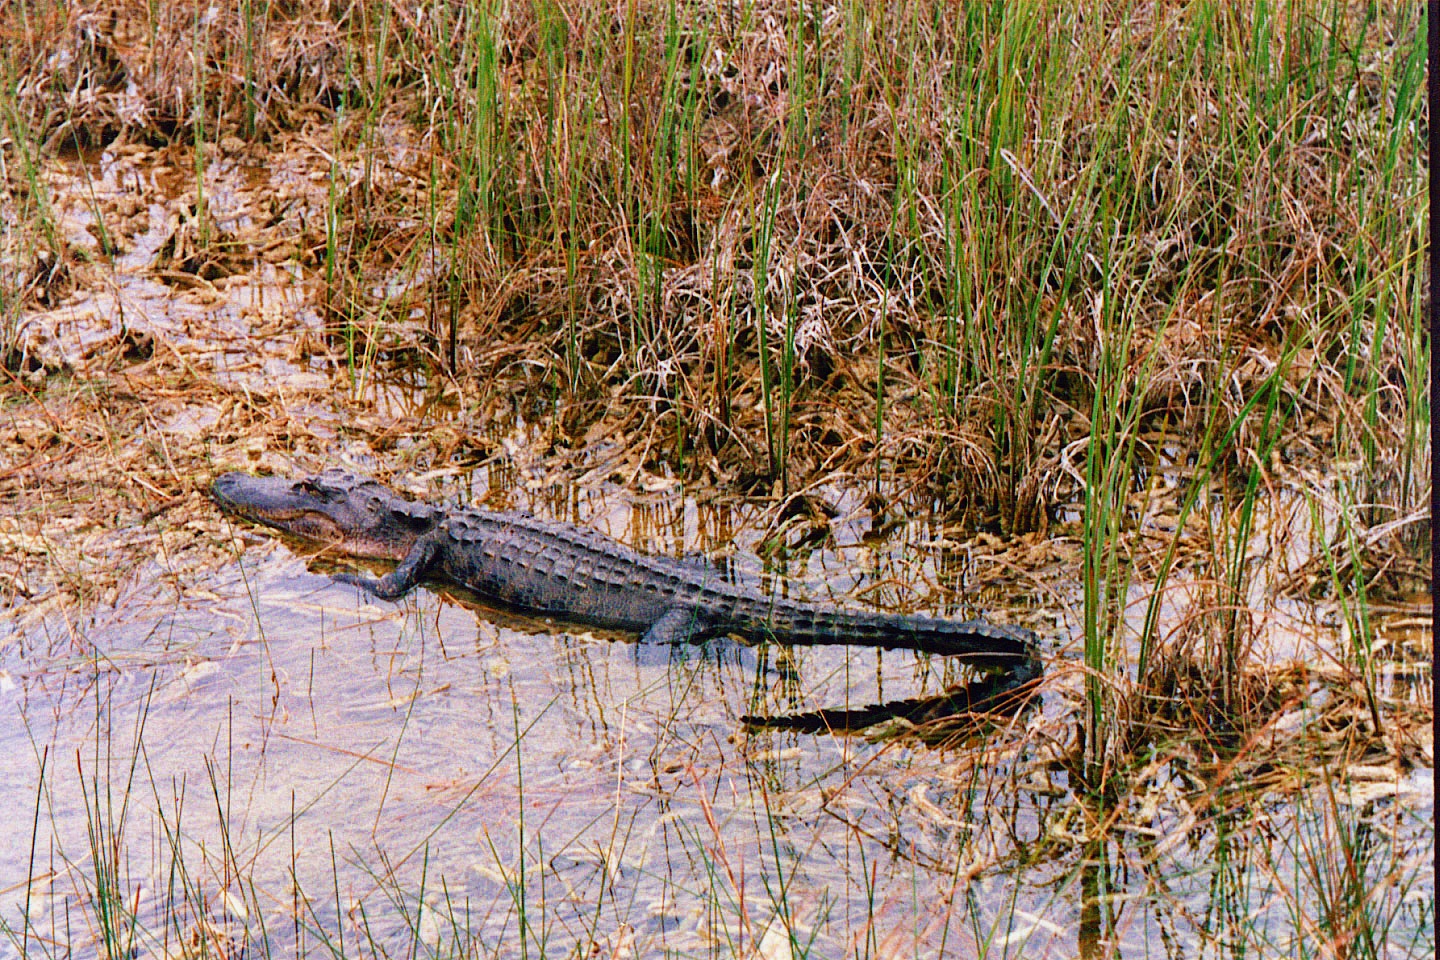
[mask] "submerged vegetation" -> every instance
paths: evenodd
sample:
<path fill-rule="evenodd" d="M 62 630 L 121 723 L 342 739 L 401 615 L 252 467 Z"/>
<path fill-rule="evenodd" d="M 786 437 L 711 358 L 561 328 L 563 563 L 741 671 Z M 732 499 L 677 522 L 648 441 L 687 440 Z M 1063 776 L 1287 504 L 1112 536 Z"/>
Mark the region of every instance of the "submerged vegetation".
<path fill-rule="evenodd" d="M 1430 373 L 1425 5 L 1307 2 L 723 3 L 70 3 L 0 4 L 0 405 L 0 544 L 0 690 L 45 672 L 89 672 L 83 695 L 53 709 L 91 712 L 93 743 L 76 759 L 55 754 L 16 700 L 35 762 L 4 768 L 32 784 L 33 819 L 3 829 L 29 848 L 25 879 L 0 875 L 0 943 L 24 956 L 259 953 L 557 955 L 569 952 L 882 956 L 920 946 L 989 955 L 1134 955 L 1133 930 L 1163 930 L 1167 955 L 1426 956 L 1434 953 L 1433 796 L 1413 798 L 1433 767 L 1430 582 Z M 912 885 L 943 889 L 943 919 L 913 907 L 908 940 L 877 916 L 898 908 L 871 861 L 849 864 L 871 910 L 859 919 L 794 878 L 792 792 L 782 739 L 743 757 L 773 871 L 747 883 L 713 783 L 692 818 L 654 821 L 672 849 L 662 897 L 705 902 L 706 949 L 643 938 L 615 894 L 622 868 L 602 857 L 566 921 L 547 911 L 545 847 L 521 802 L 514 842 L 485 838 L 511 901 L 502 934 L 472 918 L 425 847 L 418 878 L 366 861 L 390 918 L 343 906 L 332 835 L 333 892 L 304 887 L 291 825 L 289 930 L 281 934 L 230 838 L 225 747 L 210 743 L 201 772 L 222 848 L 198 853 L 180 819 L 185 797 L 147 772 L 148 692 L 129 730 L 115 729 L 103 692 L 118 660 L 94 638 L 146 576 L 172 584 L 178 610 L 233 552 L 201 493 L 219 467 L 281 471 L 340 458 L 426 486 L 482 469 L 493 497 L 520 488 L 559 513 L 586 487 L 762 505 L 738 538 L 782 575 L 829 551 L 853 563 L 858 512 L 877 541 L 910 521 L 940 553 L 936 605 L 956 586 L 1020 607 L 1051 642 L 1043 708 L 974 739 L 967 723 L 933 725 L 854 768 L 894 769 L 940 841 L 854 832 L 910 864 Z M 143 806 L 166 881 L 144 915 L 124 833 Z M 1080 903 L 1073 924 L 1052 931 L 1019 892 L 973 883 L 1021 874 L 1053 900 Z M 514 792 L 523 798 L 525 739 L 538 717 L 507 705 Z M 84 855 L 45 834 L 77 796 L 88 839 Z M 31 909 L 63 880 L 79 891 L 71 913 Z M 951 793 L 943 813 L 913 781 L 927 765 Z M 852 771 L 810 815 L 844 818 Z M 914 604 L 880 580 L 865 603 Z M 683 515 L 664 549 L 695 549 Z M 606 849 L 626 851 L 617 811 Z"/>

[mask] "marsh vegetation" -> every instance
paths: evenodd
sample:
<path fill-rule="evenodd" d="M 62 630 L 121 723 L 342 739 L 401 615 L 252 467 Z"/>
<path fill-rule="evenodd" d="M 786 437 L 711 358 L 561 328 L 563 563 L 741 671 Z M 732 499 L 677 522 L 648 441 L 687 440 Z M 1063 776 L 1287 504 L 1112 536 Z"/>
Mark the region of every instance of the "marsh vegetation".
<path fill-rule="evenodd" d="M 1172 956 L 1426 957 L 1435 952 L 1426 6 L 1382 3 L 729 3 L 40 3 L 0 3 L 0 835 L 0 956 Z M 221 470 L 299 473 L 344 463 L 427 499 L 482 503 L 592 525 L 642 550 L 708 557 L 725 576 L 825 602 L 1015 622 L 1041 633 L 1047 672 L 1028 710 L 832 735 L 745 727 L 738 719 L 935 696 L 971 676 L 943 660 L 896 653 L 713 646 L 672 651 L 508 616 L 432 590 L 388 606 L 328 580 L 335 563 L 222 520 L 204 491 Z"/>

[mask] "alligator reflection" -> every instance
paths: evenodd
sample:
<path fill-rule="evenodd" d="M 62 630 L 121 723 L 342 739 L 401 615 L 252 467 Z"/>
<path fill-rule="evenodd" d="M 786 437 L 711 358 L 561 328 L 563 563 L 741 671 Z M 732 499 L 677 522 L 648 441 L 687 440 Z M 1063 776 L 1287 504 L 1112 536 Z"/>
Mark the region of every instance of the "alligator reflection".
<path fill-rule="evenodd" d="M 1041 672 L 1038 663 L 1027 669 L 1019 668 L 983 677 L 968 684 L 953 687 L 940 694 L 851 708 L 828 708 L 792 714 L 769 716 L 746 715 L 740 719 L 751 730 L 772 729 L 811 733 L 839 733 L 859 731 L 892 721 L 900 721 L 905 729 L 901 731 L 928 741 L 949 740 L 976 732 L 998 717 L 1017 715 L 1036 702 Z"/>

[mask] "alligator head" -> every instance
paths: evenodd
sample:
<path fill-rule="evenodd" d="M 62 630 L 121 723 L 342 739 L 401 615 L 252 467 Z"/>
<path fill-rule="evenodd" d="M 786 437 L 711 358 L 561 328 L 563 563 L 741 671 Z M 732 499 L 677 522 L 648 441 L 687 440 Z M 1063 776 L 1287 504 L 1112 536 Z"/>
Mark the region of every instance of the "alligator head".
<path fill-rule="evenodd" d="M 376 481 L 337 470 L 330 471 L 298 480 L 230 472 L 216 477 L 211 486 L 211 495 L 223 511 L 309 540 L 334 546 L 350 556 L 402 560 L 419 537 L 429 532 L 440 519 L 438 508 L 406 500 Z"/>

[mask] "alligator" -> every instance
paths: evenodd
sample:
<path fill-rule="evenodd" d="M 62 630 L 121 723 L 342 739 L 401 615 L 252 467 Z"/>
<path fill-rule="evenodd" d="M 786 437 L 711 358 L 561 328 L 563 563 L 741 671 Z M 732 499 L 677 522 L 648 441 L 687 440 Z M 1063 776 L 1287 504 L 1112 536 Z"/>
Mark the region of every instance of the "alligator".
<path fill-rule="evenodd" d="M 211 495 L 223 511 L 331 547 L 348 556 L 397 561 L 399 565 L 378 580 L 346 573 L 334 577 L 385 600 L 398 600 L 423 580 L 460 586 L 492 602 L 535 615 L 641 635 L 642 643 L 682 643 L 730 635 L 750 644 L 773 642 L 796 645 L 840 644 L 909 650 L 962 658 L 967 664 L 1013 673 L 1019 683 L 1038 675 L 1039 663 L 1034 633 L 1022 627 L 846 609 L 777 597 L 725 580 L 706 563 L 639 553 L 593 530 L 522 514 L 467 507 L 449 508 L 408 500 L 373 479 L 335 470 L 297 480 L 229 472 L 212 481 Z"/>

